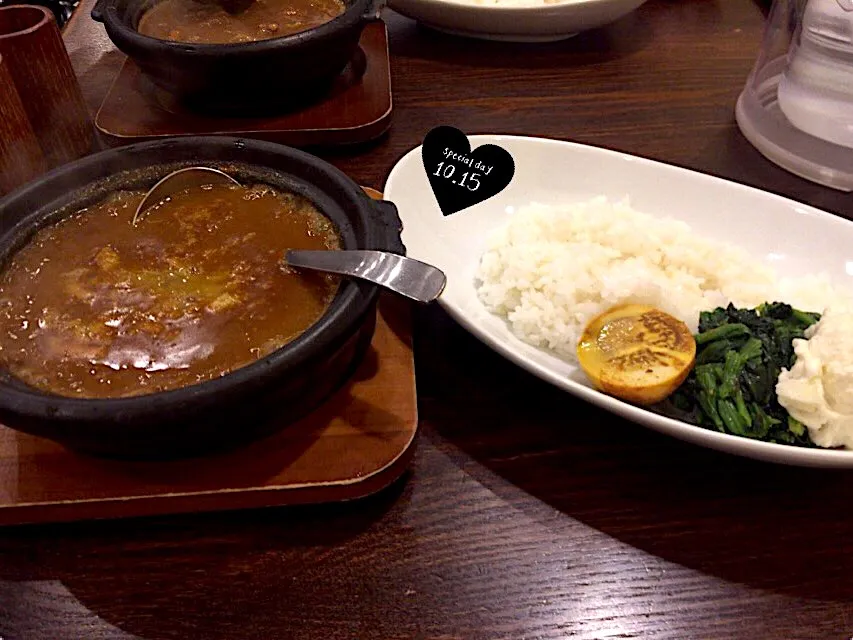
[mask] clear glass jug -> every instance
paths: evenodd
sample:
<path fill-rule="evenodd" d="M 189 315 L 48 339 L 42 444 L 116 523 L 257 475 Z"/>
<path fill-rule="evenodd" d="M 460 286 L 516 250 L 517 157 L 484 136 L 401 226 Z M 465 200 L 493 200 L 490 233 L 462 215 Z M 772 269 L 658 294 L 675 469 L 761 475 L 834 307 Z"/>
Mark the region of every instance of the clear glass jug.
<path fill-rule="evenodd" d="M 736 120 L 743 134 L 767 158 L 791 172 L 818 183 L 844 191 L 853 191 L 853 0 L 775 0 L 770 12 L 760 53 L 736 106 Z"/>

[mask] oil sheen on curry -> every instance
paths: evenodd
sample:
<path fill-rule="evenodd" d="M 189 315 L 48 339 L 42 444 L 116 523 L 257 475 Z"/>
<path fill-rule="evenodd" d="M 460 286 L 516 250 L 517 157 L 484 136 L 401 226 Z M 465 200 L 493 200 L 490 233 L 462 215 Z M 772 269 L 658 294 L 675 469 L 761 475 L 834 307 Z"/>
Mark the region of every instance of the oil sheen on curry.
<path fill-rule="evenodd" d="M 0 361 L 11 373 L 31 386 L 60 395 L 87 398 L 126 397 L 179 388 L 213 379 L 260 359 L 299 336 L 325 312 L 337 290 L 339 277 L 282 267 L 286 249 L 341 249 L 340 238 L 333 224 L 306 198 L 266 186 L 210 185 L 186 190 L 155 206 L 134 227 L 130 221 L 145 192 L 120 192 L 39 232 L 13 257 L 0 276 Z"/>
<path fill-rule="evenodd" d="M 234 44 L 265 40 L 289 35 L 319 26 L 334 19 L 345 11 L 345 3 L 339 0 L 236 0 L 162 0 L 142 16 L 137 29 L 142 34 L 160 39 L 198 44 Z M 234 11 L 238 1 L 242 10 Z"/>

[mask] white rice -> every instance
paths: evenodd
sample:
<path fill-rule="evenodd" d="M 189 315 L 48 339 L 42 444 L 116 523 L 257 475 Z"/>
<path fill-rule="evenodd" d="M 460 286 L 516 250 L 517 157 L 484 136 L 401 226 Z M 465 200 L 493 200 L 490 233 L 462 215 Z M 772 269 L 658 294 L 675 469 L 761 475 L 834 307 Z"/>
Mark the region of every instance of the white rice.
<path fill-rule="evenodd" d="M 491 234 L 477 272 L 477 293 L 487 310 L 506 319 L 513 333 L 527 343 L 551 350 L 571 361 L 576 361 L 576 344 L 588 320 L 611 307 L 625 302 L 653 305 L 684 321 L 695 333 L 700 312 L 733 303 L 740 307 L 754 307 L 764 302 L 783 301 L 803 310 L 823 312 L 828 305 L 840 297 L 825 274 L 794 279 L 778 277 L 774 270 L 738 247 L 698 236 L 684 222 L 652 216 L 633 210 L 627 200 L 611 204 L 603 195 L 584 203 L 555 206 L 532 204 L 517 211 L 506 225 Z"/>

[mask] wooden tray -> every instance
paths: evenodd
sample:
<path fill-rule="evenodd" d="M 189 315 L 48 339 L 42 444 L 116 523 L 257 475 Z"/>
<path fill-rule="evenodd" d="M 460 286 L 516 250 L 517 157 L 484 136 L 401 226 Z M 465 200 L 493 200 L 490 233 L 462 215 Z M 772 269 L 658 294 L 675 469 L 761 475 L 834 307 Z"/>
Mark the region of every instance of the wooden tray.
<path fill-rule="evenodd" d="M 409 304 L 398 298 L 382 297 L 375 335 L 370 349 L 354 377 L 318 410 L 276 435 L 233 453 L 192 460 L 168 462 L 124 462 L 91 458 L 72 453 L 60 445 L 0 426 L 0 525 L 98 519 L 337 501 L 364 497 L 389 485 L 404 472 L 412 456 L 418 424 Z"/>
<path fill-rule="evenodd" d="M 163 137 L 186 135 L 233 135 L 273 141 L 294 146 L 333 145 L 363 143 L 380 136 L 390 127 L 392 110 L 389 54 L 386 26 L 381 20 L 367 24 L 362 34 L 359 49 L 353 61 L 341 75 L 326 99 L 303 109 L 275 117 L 251 118 L 226 118 L 201 115 L 184 109 L 151 83 L 130 59 L 126 60 L 98 111 L 95 123 L 107 143 L 113 146 Z"/>

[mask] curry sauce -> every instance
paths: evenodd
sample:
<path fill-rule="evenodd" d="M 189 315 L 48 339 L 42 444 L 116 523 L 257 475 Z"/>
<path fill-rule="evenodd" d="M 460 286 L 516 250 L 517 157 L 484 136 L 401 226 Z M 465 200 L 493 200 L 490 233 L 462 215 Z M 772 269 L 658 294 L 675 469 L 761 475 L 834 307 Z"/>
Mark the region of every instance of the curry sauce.
<path fill-rule="evenodd" d="M 125 397 L 178 388 L 213 379 L 259 359 L 299 336 L 323 314 L 337 291 L 339 277 L 282 267 L 286 249 L 340 249 L 340 238 L 332 223 L 307 199 L 266 186 L 215 185 L 186 190 L 155 206 L 135 226 L 130 222 L 145 192 L 117 192 L 102 202 L 37 232 L 0 273 L 0 362 L 15 376 L 34 387 L 64 396 L 85 397 Z"/>
<path fill-rule="evenodd" d="M 342 0 L 255 0 L 244 10 L 232 13 L 218 0 L 162 0 L 142 16 L 137 29 L 141 34 L 165 40 L 199 44 L 231 44 L 252 42 L 290 35 L 319 26 L 344 13 L 346 7 Z"/>

